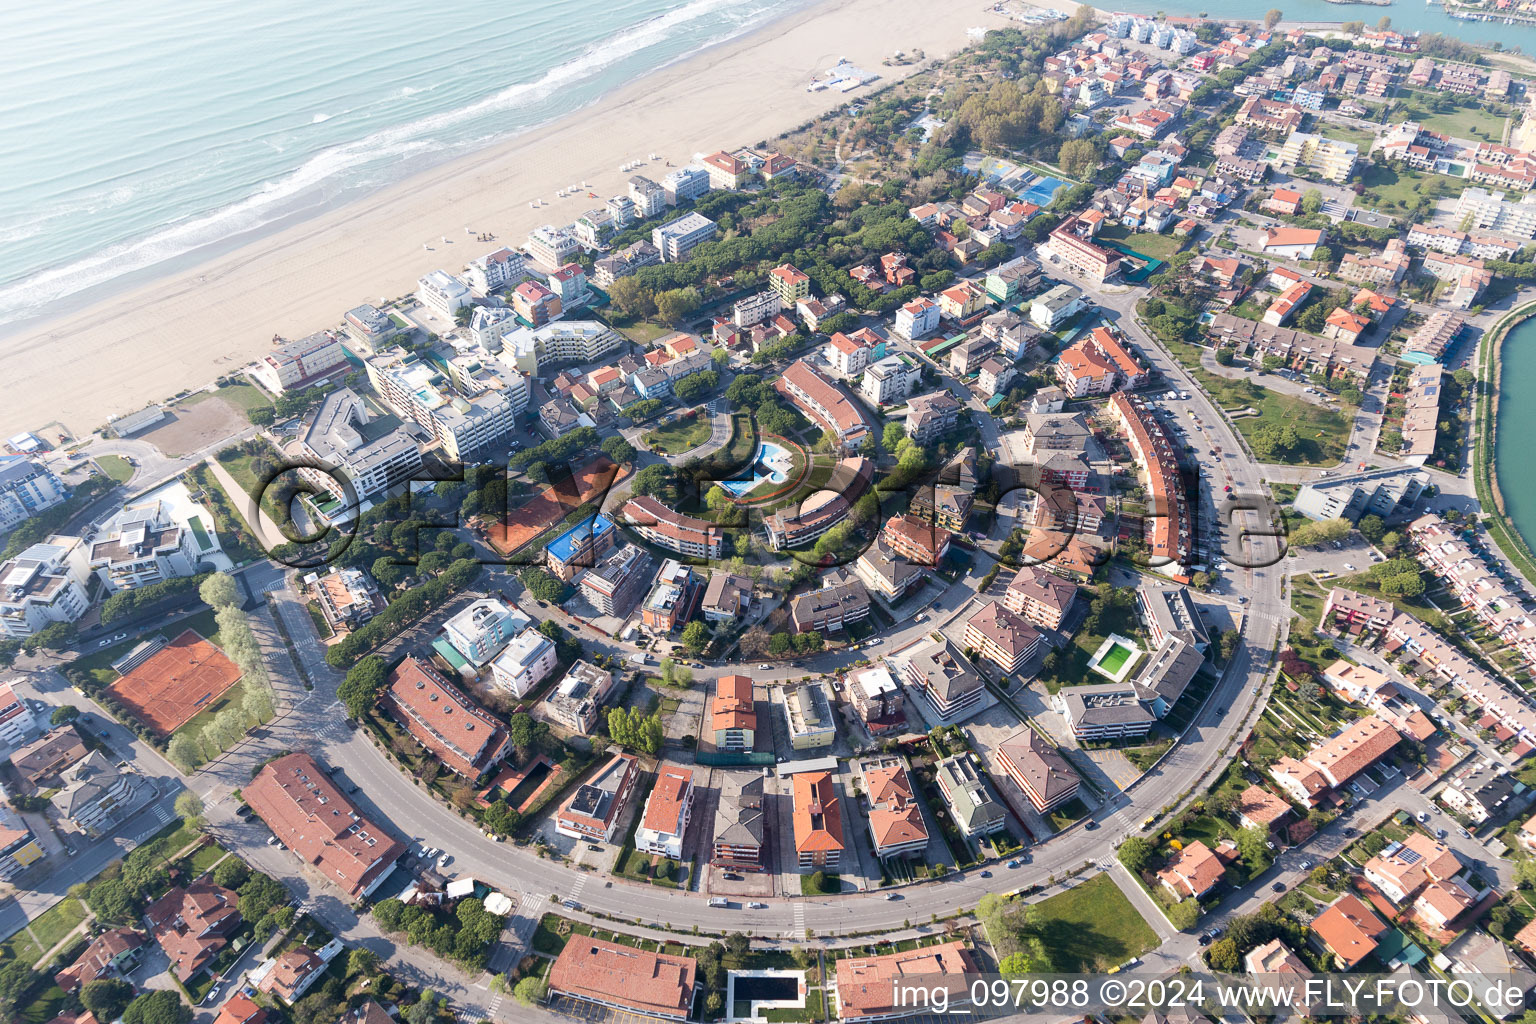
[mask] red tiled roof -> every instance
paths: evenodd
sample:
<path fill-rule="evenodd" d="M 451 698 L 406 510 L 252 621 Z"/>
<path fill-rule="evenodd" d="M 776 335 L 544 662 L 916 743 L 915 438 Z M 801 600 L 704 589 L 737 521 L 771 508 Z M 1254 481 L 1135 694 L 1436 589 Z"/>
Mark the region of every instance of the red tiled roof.
<path fill-rule="evenodd" d="M 451 769 L 468 778 L 477 778 L 505 749 L 507 737 L 499 723 L 428 664 L 415 656 L 409 656 L 390 673 L 384 704 L 418 742 Z"/>
<path fill-rule="evenodd" d="M 835 784 L 829 772 L 800 772 L 793 776 L 793 826 L 796 852 L 800 853 L 813 852 L 839 852 L 844 849 L 843 826 Z"/>
<path fill-rule="evenodd" d="M 549 971 L 548 981 L 551 991 L 602 1002 L 623 1004 L 640 1013 L 662 1013 L 673 1016 L 686 1016 L 691 1009 L 696 981 L 697 963 L 693 958 L 650 952 L 586 936 L 572 936 Z"/>
<path fill-rule="evenodd" d="M 1388 927 L 1355 894 L 1346 894 L 1312 921 L 1311 928 L 1331 951 L 1348 967 L 1353 967 L 1375 950 L 1382 935 L 1388 931 Z"/>
<path fill-rule="evenodd" d="M 366 818 L 355 804 L 332 783 L 331 778 L 308 753 L 292 753 L 268 763 L 241 794 L 284 845 L 315 867 L 351 897 L 357 897 L 388 871 L 405 849 L 405 844 Z"/>

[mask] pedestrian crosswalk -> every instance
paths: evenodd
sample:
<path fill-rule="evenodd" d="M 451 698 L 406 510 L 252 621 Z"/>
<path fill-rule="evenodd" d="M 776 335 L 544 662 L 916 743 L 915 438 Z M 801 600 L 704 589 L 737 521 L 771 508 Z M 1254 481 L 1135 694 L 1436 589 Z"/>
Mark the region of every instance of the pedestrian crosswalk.
<path fill-rule="evenodd" d="M 504 993 L 498 991 L 493 993 L 489 1004 L 486 1010 L 486 1017 L 493 1020 L 504 998 Z"/>
<path fill-rule="evenodd" d="M 795 939 L 803 938 L 805 928 L 805 905 L 804 901 L 798 901 L 794 903 L 793 926 L 788 937 Z"/>
<path fill-rule="evenodd" d="M 161 824 L 165 824 L 170 822 L 174 816 L 171 810 L 162 804 L 155 807 L 155 820 Z"/>
<path fill-rule="evenodd" d="M 580 873 L 568 894 L 568 898 L 574 900 L 578 900 L 586 885 L 590 875 L 584 873 Z"/>

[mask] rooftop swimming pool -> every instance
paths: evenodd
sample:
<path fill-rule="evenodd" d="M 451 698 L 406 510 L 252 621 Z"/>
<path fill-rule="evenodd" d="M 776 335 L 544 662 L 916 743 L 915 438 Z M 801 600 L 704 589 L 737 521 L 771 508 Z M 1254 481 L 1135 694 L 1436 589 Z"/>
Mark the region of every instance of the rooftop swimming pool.
<path fill-rule="evenodd" d="M 781 446 L 770 442 L 760 442 L 752 465 L 750 479 L 746 478 L 744 469 L 743 475 L 733 480 L 721 481 L 720 485 L 737 498 L 743 497 L 765 482 L 780 484 L 786 482 L 793 464 L 790 452 Z"/>

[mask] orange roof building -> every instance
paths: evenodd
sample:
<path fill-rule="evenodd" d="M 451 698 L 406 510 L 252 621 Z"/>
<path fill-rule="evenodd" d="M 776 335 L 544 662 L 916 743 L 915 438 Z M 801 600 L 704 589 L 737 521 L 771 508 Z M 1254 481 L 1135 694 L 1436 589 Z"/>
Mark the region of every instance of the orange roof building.
<path fill-rule="evenodd" d="M 664 762 L 657 766 L 656 780 L 645 806 L 640 827 L 635 832 L 635 846 L 637 850 L 675 859 L 681 858 L 683 841 L 690 820 L 695 794 L 693 769 Z"/>
<path fill-rule="evenodd" d="M 860 405 L 845 388 L 824 376 L 801 358 L 791 364 L 774 384 L 775 388 L 823 429 L 832 432 L 845 447 L 857 447 L 873 428 L 873 423 Z"/>
<path fill-rule="evenodd" d="M 843 1021 L 876 1020 L 894 1016 L 906 1016 L 911 1009 L 896 1002 L 895 993 L 897 984 L 905 980 L 920 985 L 931 994 L 940 989 L 947 991 L 949 1006 L 953 1009 L 968 1004 L 971 981 L 980 969 L 971 950 L 957 941 L 939 945 L 874 957 L 847 957 L 838 961 L 836 979 L 837 1017 Z"/>
<path fill-rule="evenodd" d="M 692 1008 L 697 984 L 697 963 L 693 958 L 657 953 L 585 936 L 573 936 L 550 969 L 548 980 L 550 995 L 561 995 L 614 1008 L 680 1021 L 687 1020 Z"/>
<path fill-rule="evenodd" d="M 167 957 L 171 972 L 184 983 L 201 973 L 227 944 L 227 938 L 241 923 L 236 892 L 211 883 L 197 882 L 189 886 L 173 888 L 145 909 L 144 917 L 155 939 Z"/>
<path fill-rule="evenodd" d="M 793 777 L 793 831 L 799 870 L 803 872 L 818 870 L 837 872 L 840 861 L 840 856 L 845 847 L 843 825 L 835 783 L 830 773 L 825 771 L 797 772 Z"/>
<path fill-rule="evenodd" d="M 711 724 L 717 749 L 744 751 L 750 750 L 754 747 L 757 719 L 751 678 L 743 675 L 730 675 L 719 678 L 716 685 L 716 691 L 711 707 Z"/>
<path fill-rule="evenodd" d="M 1240 794 L 1236 811 L 1243 827 L 1257 827 L 1270 832 L 1291 810 L 1290 803 L 1269 790 L 1259 785 L 1251 785 Z"/>
<path fill-rule="evenodd" d="M 1175 859 L 1157 873 L 1159 880 L 1176 898 L 1193 897 L 1198 899 L 1215 887 L 1223 878 L 1225 866 L 1219 856 L 1201 841 L 1196 840 L 1183 848 Z"/>
<path fill-rule="evenodd" d="M 1356 721 L 1336 735 L 1316 746 L 1305 758 L 1305 762 L 1318 770 L 1331 786 L 1337 787 L 1345 784 L 1357 774 L 1389 752 L 1400 740 L 1399 734 L 1381 717 L 1373 715 Z"/>
<path fill-rule="evenodd" d="M 267 763 L 241 795 L 284 845 L 354 899 L 370 895 L 391 871 L 405 850 L 405 844 L 374 823 L 334 784 L 329 774 L 307 753 L 292 753 Z"/>
<path fill-rule="evenodd" d="M 862 772 L 869 802 L 868 819 L 874 850 L 880 858 L 921 854 L 927 846 L 928 832 L 921 810 L 914 798 L 914 791 L 904 762 L 898 758 L 880 758 L 877 763 L 865 763 Z"/>
<path fill-rule="evenodd" d="M 1377 948 L 1382 937 L 1389 929 L 1361 899 L 1351 893 L 1343 896 L 1312 921 L 1311 930 L 1346 970 L 1354 968 Z"/>
<path fill-rule="evenodd" d="M 214 1024 L 262 1024 L 270 1018 L 267 1011 L 248 996 L 238 992 L 226 1001 L 215 1019 Z"/>
<path fill-rule="evenodd" d="M 509 737 L 499 722 L 423 660 L 412 654 L 392 671 L 382 698 L 385 710 L 431 754 L 454 773 L 472 780 L 477 779 L 504 756 L 510 745 Z"/>
<path fill-rule="evenodd" d="M 309 988 L 325 967 L 325 962 L 308 946 L 300 945 L 278 955 L 257 986 L 260 991 L 276 996 L 291 1005 Z"/>

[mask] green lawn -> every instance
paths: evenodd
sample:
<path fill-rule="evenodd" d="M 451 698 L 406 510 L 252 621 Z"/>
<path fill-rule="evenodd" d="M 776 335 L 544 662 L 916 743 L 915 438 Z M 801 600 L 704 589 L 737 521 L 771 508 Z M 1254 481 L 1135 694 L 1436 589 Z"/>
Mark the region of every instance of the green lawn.
<path fill-rule="evenodd" d="M 1366 571 L 1357 575 L 1341 577 L 1328 581 L 1329 585 L 1355 591 L 1388 601 L 1398 610 L 1417 617 L 1449 640 L 1455 642 L 1460 632 L 1441 611 L 1420 600 L 1412 601 L 1384 594 Z"/>
<path fill-rule="evenodd" d="M 183 407 L 194 405 L 211 398 L 218 397 L 239 410 L 246 411 L 258 408 L 270 408 L 272 404 L 269 398 L 258 388 L 248 383 L 240 383 L 208 392 L 200 392 L 189 397 L 176 404 Z"/>
<path fill-rule="evenodd" d="M 709 440 L 711 433 L 710 416 L 701 408 L 693 420 L 681 419 L 657 428 L 644 436 L 645 443 L 658 453 L 665 455 L 676 455 L 689 450 Z"/>
<path fill-rule="evenodd" d="M 1293 426 L 1301 439 L 1297 453 L 1277 461 L 1300 465 L 1334 465 L 1344 457 L 1354 407 L 1340 405 L 1337 411 L 1274 392 L 1248 379 L 1231 379 L 1213 376 L 1198 366 L 1198 351 L 1194 351 L 1192 372 L 1216 404 L 1230 414 L 1243 409 L 1253 408 L 1258 415 L 1234 416 L 1232 422 L 1245 438 L 1252 439 L 1262 428 L 1272 424 Z"/>
<path fill-rule="evenodd" d="M 1400 212 L 1413 208 L 1423 197 L 1438 198 L 1458 196 L 1471 182 L 1467 180 L 1417 171 L 1400 164 L 1385 164 L 1363 163 L 1361 167 L 1361 178 L 1366 190 L 1359 197 L 1359 203 L 1385 212 Z"/>
<path fill-rule="evenodd" d="M 1309 576 L 1299 576 L 1292 579 L 1291 607 L 1304 621 L 1309 629 L 1315 629 L 1320 623 L 1327 595 L 1325 590 Z"/>
<path fill-rule="evenodd" d="M 822 890 L 817 890 L 813 883 L 814 874 L 800 874 L 800 880 L 801 894 L 807 896 L 812 896 L 826 894 L 834 894 L 841 891 L 840 875 L 836 874 L 824 874 L 825 886 Z"/>
<path fill-rule="evenodd" d="M 1113 225 L 1100 230 L 1099 237 L 1104 240 L 1111 241 L 1157 260 L 1167 261 L 1183 247 L 1185 239 L 1177 238 L 1170 234 L 1151 232 L 1132 232 L 1120 225 Z"/>
<path fill-rule="evenodd" d="M 1400 114 L 1394 114 L 1394 120 L 1411 120 L 1419 122 L 1424 128 L 1458 137 L 1498 143 L 1502 140 L 1506 117 L 1505 113 L 1483 110 L 1481 104 L 1471 99 L 1458 99 L 1456 109 L 1443 113 L 1434 111 L 1425 101 L 1430 94 L 1413 93 L 1405 100 Z M 1444 94 L 1433 94 L 1438 101 Z"/>
<path fill-rule="evenodd" d="M 108 454 L 100 456 L 95 459 L 96 464 L 106 476 L 119 483 L 126 483 L 132 476 L 135 470 L 123 457 Z"/>
<path fill-rule="evenodd" d="M 18 932 L 0 947 L 6 959 L 21 959 L 30 965 L 65 938 L 86 917 L 86 908 L 78 899 L 67 896 L 30 923 L 30 928 Z M 35 933 L 36 942 L 32 937 Z"/>
<path fill-rule="evenodd" d="M 1374 142 L 1375 136 L 1373 132 L 1363 129 L 1319 120 L 1313 130 L 1325 137 L 1339 141 L 1356 143 L 1361 154 L 1365 154 Z"/>
<path fill-rule="evenodd" d="M 1102 873 L 1073 888 L 1036 904 L 1041 936 L 1057 971 L 1069 973 L 1103 971 L 1121 964 L 1155 947 L 1158 943 L 1157 935 L 1106 873 Z"/>

